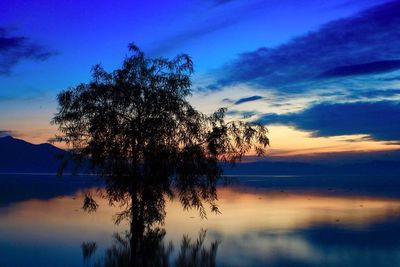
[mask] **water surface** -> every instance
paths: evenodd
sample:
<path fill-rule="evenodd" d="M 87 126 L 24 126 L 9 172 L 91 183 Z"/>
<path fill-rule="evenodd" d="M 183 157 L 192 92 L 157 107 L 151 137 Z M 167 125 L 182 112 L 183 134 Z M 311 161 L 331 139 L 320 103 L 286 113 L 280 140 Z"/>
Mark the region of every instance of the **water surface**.
<path fill-rule="evenodd" d="M 166 211 L 167 215 L 163 227 L 166 231 L 165 243 L 172 242 L 174 248 L 171 258 L 176 256 L 182 237 L 187 234 L 194 241 L 201 229 L 207 230 L 206 247 L 216 240 L 219 244 L 216 258 L 218 266 L 364 266 L 400 266 L 400 198 L 398 194 L 397 179 L 393 177 L 236 177 L 235 183 L 225 187 L 220 187 L 218 191 L 220 214 L 208 213 L 207 219 L 201 219 L 196 211 L 184 211 L 178 201 L 173 200 L 168 202 Z M 88 214 L 81 209 L 83 198 L 82 190 L 89 188 L 94 192 L 99 185 L 92 176 L 86 178 L 25 175 L 0 175 L 0 266 L 82 266 L 89 265 L 102 258 L 105 252 L 113 243 L 112 234 L 129 229 L 124 223 L 118 226 L 114 225 L 113 216 L 119 207 L 109 207 L 106 200 L 100 200 L 100 209 L 95 213 Z M 81 248 L 82 242 L 96 242 L 97 248 L 90 261 L 84 262 Z"/>

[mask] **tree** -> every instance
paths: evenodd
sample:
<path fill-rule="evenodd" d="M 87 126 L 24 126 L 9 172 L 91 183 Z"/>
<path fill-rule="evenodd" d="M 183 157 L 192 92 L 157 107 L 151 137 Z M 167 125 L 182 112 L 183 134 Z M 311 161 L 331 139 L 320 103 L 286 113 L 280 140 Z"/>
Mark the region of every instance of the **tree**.
<path fill-rule="evenodd" d="M 91 81 L 63 91 L 58 96 L 59 109 L 51 122 L 58 125 L 61 135 L 55 137 L 55 141 L 65 142 L 77 159 L 89 159 L 93 172 L 106 179 L 106 196 L 112 205 L 118 203 L 123 209 L 116 217 L 116 222 L 126 219 L 131 220 L 132 235 L 142 236 L 146 229 L 156 223 L 162 223 L 165 216 L 165 196 L 173 197 L 177 196 L 185 209 L 192 208 L 198 209 L 201 216 L 206 216 L 204 203 L 210 204 L 212 211 L 218 212 L 216 184 L 222 173 L 220 162 L 235 163 L 251 150 L 261 156 L 269 143 L 266 126 L 253 122 L 225 121 L 226 108 L 222 108 L 210 115 L 206 115 L 196 110 L 186 99 L 191 93 L 191 76 L 193 72 L 193 63 L 188 55 L 180 55 L 171 60 L 163 58 L 149 59 L 136 45 L 130 44 L 129 49 L 131 54 L 123 61 L 122 67 L 110 73 L 106 71 L 99 65 L 94 66 Z M 95 209 L 98 205 L 88 195 L 83 206 L 88 209 Z"/>

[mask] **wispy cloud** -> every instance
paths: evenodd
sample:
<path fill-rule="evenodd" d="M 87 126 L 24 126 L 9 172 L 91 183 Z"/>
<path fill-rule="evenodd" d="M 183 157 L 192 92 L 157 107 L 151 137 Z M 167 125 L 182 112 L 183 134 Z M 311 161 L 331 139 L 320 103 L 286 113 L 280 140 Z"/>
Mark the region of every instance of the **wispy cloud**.
<path fill-rule="evenodd" d="M 192 1 L 192 12 L 197 16 L 193 16 L 188 19 L 189 14 L 182 14 L 182 17 L 186 17 L 187 23 L 187 27 L 180 28 L 176 33 L 160 40 L 153 42 L 156 44 L 148 51 L 152 54 L 157 55 L 161 55 L 182 47 L 191 42 L 197 41 L 201 38 L 223 30 L 230 27 L 247 20 L 251 20 L 254 16 L 262 10 L 264 10 L 271 6 L 272 2 L 277 2 L 283 0 L 245 0 L 208 0 L 204 1 Z"/>
<path fill-rule="evenodd" d="M 245 118 L 250 118 L 256 115 L 257 113 L 253 111 L 241 111 L 233 110 L 229 110 L 227 113 L 227 115 L 234 116 L 238 116 L 242 118 L 242 119 Z"/>
<path fill-rule="evenodd" d="M 236 17 L 229 17 L 225 18 L 205 21 L 200 24 L 188 29 L 182 31 L 156 43 L 160 43 L 162 45 L 158 45 L 150 51 L 152 54 L 161 55 L 168 52 L 189 42 L 220 30 L 233 25 L 240 20 Z"/>
<path fill-rule="evenodd" d="M 393 76 L 395 77 L 385 78 L 384 77 L 383 81 L 400 81 L 400 76 Z"/>
<path fill-rule="evenodd" d="M 400 97 L 400 89 L 370 89 L 370 90 L 362 92 L 356 92 L 346 96 L 352 99 L 362 98 L 375 99 L 386 99 L 394 97 Z"/>
<path fill-rule="evenodd" d="M 24 36 L 19 36 L 11 35 L 7 29 L 0 27 L 0 75 L 8 74 L 15 65 L 21 61 L 28 59 L 38 61 L 43 61 L 56 54 L 43 46 L 34 42 L 28 38 Z"/>

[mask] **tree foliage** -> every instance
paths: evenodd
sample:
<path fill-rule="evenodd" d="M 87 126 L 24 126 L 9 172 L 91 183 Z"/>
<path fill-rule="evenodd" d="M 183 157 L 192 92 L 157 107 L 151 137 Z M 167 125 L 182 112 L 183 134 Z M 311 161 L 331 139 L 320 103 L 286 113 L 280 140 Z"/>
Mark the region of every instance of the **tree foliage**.
<path fill-rule="evenodd" d="M 66 143 L 77 158 L 89 159 L 95 173 L 107 179 L 107 196 L 111 204 L 118 203 L 126 208 L 116 219 L 128 218 L 137 213 L 143 222 L 162 222 L 164 215 L 165 195 L 172 197 L 177 196 L 185 208 L 197 208 L 202 216 L 206 216 L 203 203 L 209 203 L 212 210 L 217 211 L 216 201 L 217 197 L 215 184 L 222 173 L 220 162 L 235 163 L 251 150 L 262 156 L 268 143 L 267 130 L 264 126 L 254 122 L 226 121 L 226 109 L 222 108 L 210 115 L 203 114 L 194 108 L 187 99 L 191 94 L 191 76 L 193 72 L 193 62 L 188 55 L 179 55 L 173 59 L 157 58 L 149 58 L 132 43 L 129 47 L 130 54 L 125 59 L 121 67 L 112 72 L 107 72 L 99 65 L 94 66 L 91 81 L 63 91 L 58 96 L 59 109 L 51 122 L 59 126 L 59 134 L 54 140 Z M 86 200 L 90 207 L 98 207 L 90 200 Z"/>

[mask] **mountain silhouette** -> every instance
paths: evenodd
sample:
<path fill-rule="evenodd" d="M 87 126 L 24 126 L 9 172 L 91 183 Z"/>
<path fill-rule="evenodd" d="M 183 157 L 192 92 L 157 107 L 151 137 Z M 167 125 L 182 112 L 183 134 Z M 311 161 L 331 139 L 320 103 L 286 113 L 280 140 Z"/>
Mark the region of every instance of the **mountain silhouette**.
<path fill-rule="evenodd" d="M 400 161 L 373 160 L 356 163 L 347 161 L 334 164 L 323 164 L 299 162 L 279 161 L 262 161 L 242 163 L 237 164 L 232 167 L 228 164 L 223 166 L 224 174 L 229 175 L 328 175 L 400 175 Z M 10 136 L 0 137 L 0 173 L 56 173 L 63 161 L 59 158 L 70 154 L 66 151 L 47 143 L 35 145 L 20 139 L 14 138 Z M 73 167 L 70 163 L 64 171 L 69 172 L 73 171 Z"/>
<path fill-rule="evenodd" d="M 0 172 L 9 172 L 13 173 L 17 172 L 22 173 L 56 173 L 61 163 L 60 157 L 64 156 L 69 153 L 65 151 L 47 143 L 35 145 L 20 139 L 14 138 L 10 136 L 0 137 Z"/>

